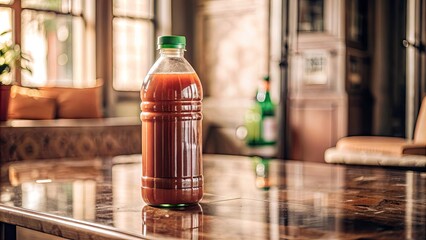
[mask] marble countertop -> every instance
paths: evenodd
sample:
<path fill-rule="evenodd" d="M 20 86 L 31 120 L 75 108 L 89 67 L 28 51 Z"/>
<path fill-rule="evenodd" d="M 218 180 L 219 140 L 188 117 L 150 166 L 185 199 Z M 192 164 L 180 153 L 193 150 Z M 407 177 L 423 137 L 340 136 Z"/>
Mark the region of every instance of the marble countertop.
<path fill-rule="evenodd" d="M 87 160 L 53 160 L 25 161 L 1 165 L 0 192 L 0 222 L 19 226 L 70 239 L 165 239 L 169 238 L 204 239 L 426 239 L 426 172 L 367 167 L 331 165 L 327 164 L 263 159 L 246 157 L 219 155 L 204 155 L 205 194 L 201 204 L 183 209 L 161 209 L 145 205 L 140 196 L 140 154 Z"/>

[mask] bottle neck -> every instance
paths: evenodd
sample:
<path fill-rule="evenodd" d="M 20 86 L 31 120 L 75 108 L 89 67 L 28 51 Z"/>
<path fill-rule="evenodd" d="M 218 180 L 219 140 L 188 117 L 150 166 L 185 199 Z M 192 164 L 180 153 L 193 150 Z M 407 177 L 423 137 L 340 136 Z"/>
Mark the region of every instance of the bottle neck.
<path fill-rule="evenodd" d="M 184 57 L 184 53 L 185 49 L 181 48 L 161 48 L 160 51 L 160 56 L 163 57 Z"/>
<path fill-rule="evenodd" d="M 268 81 L 262 81 L 261 84 L 258 89 L 257 93 L 256 98 L 258 102 L 269 102 L 271 101 L 270 96 L 269 90 L 270 86 Z"/>
<path fill-rule="evenodd" d="M 269 81 L 263 81 L 262 84 L 262 88 L 264 92 L 269 92 L 270 88 L 270 84 Z"/>

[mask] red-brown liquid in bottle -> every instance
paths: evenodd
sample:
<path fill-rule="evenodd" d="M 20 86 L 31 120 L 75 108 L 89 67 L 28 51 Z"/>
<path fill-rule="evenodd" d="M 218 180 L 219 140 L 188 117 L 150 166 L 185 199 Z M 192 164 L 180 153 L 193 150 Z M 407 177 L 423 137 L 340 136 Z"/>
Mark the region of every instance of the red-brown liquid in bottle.
<path fill-rule="evenodd" d="M 142 149 L 142 196 L 144 201 L 151 205 L 164 205 L 193 204 L 199 202 L 203 195 L 202 157 L 201 138 L 201 125 L 202 115 L 201 111 L 202 89 L 200 81 L 196 73 L 161 73 L 151 75 L 148 82 L 141 91 Z"/>

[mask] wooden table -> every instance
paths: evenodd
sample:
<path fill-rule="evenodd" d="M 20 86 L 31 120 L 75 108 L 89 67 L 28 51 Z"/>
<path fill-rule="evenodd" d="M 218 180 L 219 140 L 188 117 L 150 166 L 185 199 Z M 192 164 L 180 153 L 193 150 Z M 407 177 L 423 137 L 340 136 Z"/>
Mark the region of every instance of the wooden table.
<path fill-rule="evenodd" d="M 314 163 L 219 155 L 204 155 L 205 196 L 199 205 L 183 209 L 164 209 L 151 207 L 144 204 L 140 196 L 140 155 L 85 160 L 50 160 L 11 163 L 1 166 L 0 207 L 1 236 L 5 239 L 12 239 L 21 234 L 28 234 L 28 229 L 70 239 L 138 239 L 142 238 L 233 239 L 426 239 L 426 172 L 420 172 L 368 167 L 343 166 Z"/>

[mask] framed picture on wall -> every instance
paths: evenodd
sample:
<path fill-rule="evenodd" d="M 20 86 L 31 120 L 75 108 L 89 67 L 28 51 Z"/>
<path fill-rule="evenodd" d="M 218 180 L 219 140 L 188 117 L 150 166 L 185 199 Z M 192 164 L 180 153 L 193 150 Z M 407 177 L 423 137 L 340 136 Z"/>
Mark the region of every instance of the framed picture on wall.
<path fill-rule="evenodd" d="M 313 51 L 309 52 L 305 52 L 303 55 L 303 85 L 319 86 L 323 85 L 323 86 L 328 84 L 328 54 L 323 51 Z"/>
<path fill-rule="evenodd" d="M 304 93 L 313 92 L 318 93 L 324 91 L 331 91 L 335 90 L 338 83 L 336 82 L 341 73 L 340 62 L 342 60 L 339 56 L 338 49 L 332 48 L 328 48 L 324 49 L 307 49 L 298 53 L 293 60 L 295 69 L 292 72 L 293 79 L 291 86 L 294 92 L 306 92 Z"/>

